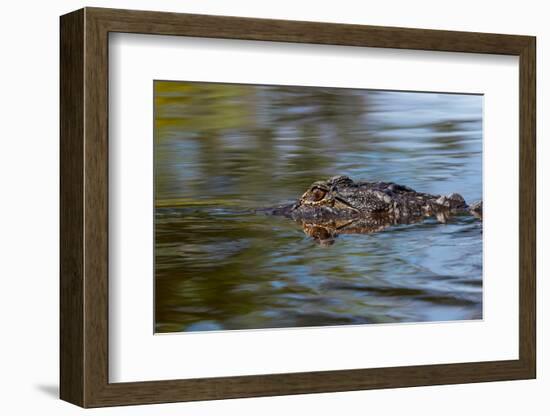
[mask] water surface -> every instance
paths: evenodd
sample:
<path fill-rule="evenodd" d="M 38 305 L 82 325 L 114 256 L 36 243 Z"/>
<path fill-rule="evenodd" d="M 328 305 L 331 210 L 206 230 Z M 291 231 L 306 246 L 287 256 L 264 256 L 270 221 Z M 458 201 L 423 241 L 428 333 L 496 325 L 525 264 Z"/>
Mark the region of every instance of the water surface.
<path fill-rule="evenodd" d="M 155 179 L 156 195 L 155 226 L 155 319 L 157 332 L 167 332 L 481 319 L 482 315 L 482 223 L 469 216 L 456 217 L 444 225 L 431 219 L 415 224 L 393 226 L 374 234 L 339 235 L 334 245 L 320 247 L 291 220 L 254 213 L 255 209 L 296 200 L 312 182 L 342 173 L 356 180 L 393 181 L 433 194 L 461 193 L 469 203 L 482 198 L 482 96 L 470 95 L 392 92 L 342 89 L 171 82 L 155 82 Z"/>

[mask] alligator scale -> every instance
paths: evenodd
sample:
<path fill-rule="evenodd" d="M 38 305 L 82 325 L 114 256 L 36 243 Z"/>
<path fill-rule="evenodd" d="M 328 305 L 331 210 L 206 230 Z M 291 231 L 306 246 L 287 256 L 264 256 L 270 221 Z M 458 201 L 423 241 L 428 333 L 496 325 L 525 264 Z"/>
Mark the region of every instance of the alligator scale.
<path fill-rule="evenodd" d="M 482 202 L 477 202 L 469 206 L 460 194 L 438 195 L 418 192 L 406 186 L 388 182 L 355 182 L 347 176 L 336 176 L 324 181 L 314 182 L 296 203 L 281 206 L 264 211 L 274 215 L 282 215 L 293 219 L 301 225 L 305 233 L 321 243 L 331 244 L 338 234 L 369 233 L 380 231 L 391 225 L 417 222 L 427 217 L 434 217 L 440 222 L 447 222 L 450 217 L 456 215 L 472 215 L 478 218 L 482 217 Z"/>

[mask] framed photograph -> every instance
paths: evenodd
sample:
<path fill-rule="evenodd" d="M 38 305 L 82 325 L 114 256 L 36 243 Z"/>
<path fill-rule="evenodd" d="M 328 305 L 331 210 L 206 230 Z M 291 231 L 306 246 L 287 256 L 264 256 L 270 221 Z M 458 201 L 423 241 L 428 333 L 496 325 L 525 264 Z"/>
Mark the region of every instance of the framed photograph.
<path fill-rule="evenodd" d="M 524 379 L 536 377 L 535 288 L 535 159 L 535 37 L 92 8 L 84 8 L 61 17 L 61 213 L 60 398 L 83 407 L 93 407 Z"/>

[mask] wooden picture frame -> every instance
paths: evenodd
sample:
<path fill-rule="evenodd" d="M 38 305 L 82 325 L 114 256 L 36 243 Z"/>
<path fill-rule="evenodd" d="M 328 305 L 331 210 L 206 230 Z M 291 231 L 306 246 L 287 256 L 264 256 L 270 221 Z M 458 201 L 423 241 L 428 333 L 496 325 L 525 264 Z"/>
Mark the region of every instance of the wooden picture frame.
<path fill-rule="evenodd" d="M 83 407 L 92 407 L 342 391 L 536 378 L 535 280 L 536 247 L 535 54 L 535 37 L 525 36 L 337 24 L 92 8 L 86 8 L 61 16 L 61 151 L 60 334 L 60 395 L 62 399 Z M 110 383 L 108 377 L 108 170 L 108 34 L 114 32 L 339 45 L 509 55 L 519 56 L 520 76 L 520 141 L 519 146 L 520 164 L 519 341 L 519 360 L 514 360 L 297 373 L 122 383 Z"/>

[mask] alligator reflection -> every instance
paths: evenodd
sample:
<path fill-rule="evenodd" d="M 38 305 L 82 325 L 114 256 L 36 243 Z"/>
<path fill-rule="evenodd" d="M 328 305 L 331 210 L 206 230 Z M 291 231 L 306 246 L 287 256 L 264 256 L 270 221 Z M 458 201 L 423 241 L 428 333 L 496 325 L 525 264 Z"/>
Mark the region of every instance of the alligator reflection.
<path fill-rule="evenodd" d="M 336 238 L 340 235 L 347 234 L 368 234 L 380 232 L 392 226 L 417 223 L 426 220 L 426 217 L 409 217 L 406 221 L 402 220 L 399 221 L 390 217 L 374 217 L 348 220 L 333 220 L 321 223 L 306 222 L 302 220 L 296 221 L 302 228 L 305 234 L 310 237 L 317 243 L 322 246 L 329 246 L 335 243 Z M 439 212 L 436 216 L 438 222 L 443 223 L 447 223 L 451 217 L 450 212 Z M 481 213 L 471 211 L 472 215 L 477 218 L 481 219 Z"/>
<path fill-rule="evenodd" d="M 298 221 L 306 235 L 314 239 L 315 242 L 322 246 L 329 246 L 334 244 L 336 238 L 342 234 L 366 234 L 379 232 L 396 223 L 387 217 L 385 218 L 370 218 L 350 220 L 339 220 L 330 221 L 320 224 Z"/>

